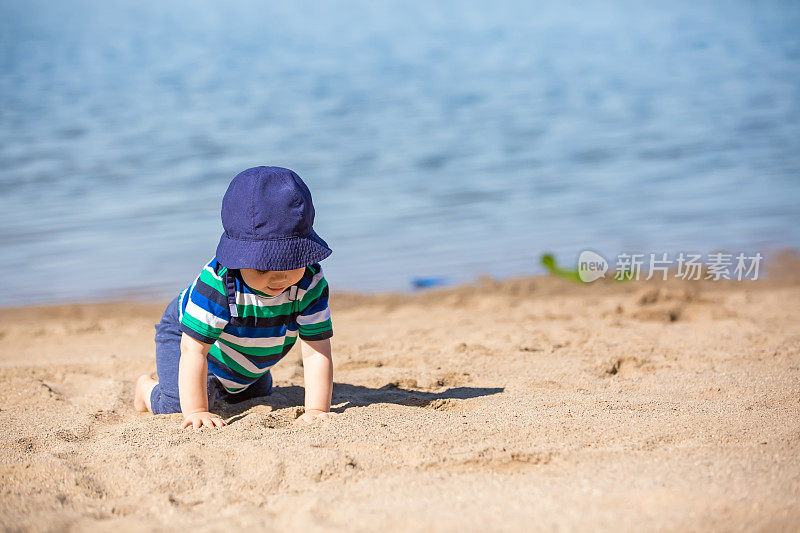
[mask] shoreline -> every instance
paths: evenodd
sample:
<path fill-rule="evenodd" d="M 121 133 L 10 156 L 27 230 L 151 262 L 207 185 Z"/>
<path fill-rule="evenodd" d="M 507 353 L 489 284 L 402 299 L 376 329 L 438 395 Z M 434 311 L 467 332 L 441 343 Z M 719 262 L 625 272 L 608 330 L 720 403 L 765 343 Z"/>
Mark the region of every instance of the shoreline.
<path fill-rule="evenodd" d="M 362 292 L 345 290 L 341 291 L 331 288 L 331 306 L 335 300 L 351 305 L 382 302 L 390 305 L 417 300 L 424 301 L 442 296 L 464 296 L 476 291 L 497 290 L 506 294 L 530 294 L 535 291 L 542 295 L 605 292 L 636 290 L 643 283 L 674 285 L 684 284 L 694 287 L 701 287 L 705 290 L 713 290 L 739 284 L 742 289 L 756 288 L 760 289 L 771 285 L 800 282 L 800 273 L 796 272 L 800 261 L 800 250 L 785 247 L 767 257 L 764 264 L 767 271 L 756 280 L 726 280 L 714 281 L 705 279 L 690 281 L 674 279 L 672 269 L 667 280 L 636 281 L 616 282 L 610 279 L 611 273 L 606 278 L 588 283 L 570 282 L 545 273 L 509 277 L 500 279 L 487 275 L 482 275 L 469 282 L 403 291 Z M 74 300 L 24 303 L 0 306 L 0 317 L 16 310 L 34 309 L 83 308 L 109 306 L 138 306 L 144 308 L 163 306 L 174 296 L 164 297 L 126 297 L 122 295 L 100 300 Z"/>
<path fill-rule="evenodd" d="M 532 273 L 499 278 L 484 274 L 479 275 L 471 280 L 430 287 L 410 288 L 406 290 L 366 291 L 342 290 L 330 289 L 343 299 L 361 301 L 372 298 L 379 300 L 413 298 L 423 296 L 430 293 L 448 293 L 466 291 L 470 289 L 503 286 L 523 286 L 535 283 L 550 290 L 550 282 L 559 279 L 546 272 L 539 270 Z M 47 308 L 65 306 L 87 306 L 109 304 L 134 304 L 146 306 L 168 301 L 184 287 L 179 287 L 169 296 L 157 296 L 155 291 L 147 289 L 129 290 L 121 290 L 99 300 L 59 299 L 50 302 L 40 301 L 0 304 L 0 311 L 33 307 Z M 800 258 L 800 250 L 793 248 L 779 248 L 768 254 L 762 264 L 762 272 L 756 283 L 770 282 L 772 280 L 784 280 L 792 274 L 787 271 L 786 265 Z M 588 283 L 578 283 L 575 285 L 586 290 L 593 286 L 603 285 L 609 283 L 614 270 L 610 270 L 605 280 L 599 280 Z M 746 285 L 754 282 L 749 280 L 738 281 Z M 670 269 L 670 278 L 673 278 L 674 269 Z M 668 278 L 667 282 L 674 281 Z M 714 282 L 722 284 L 727 282 Z M 705 279 L 698 282 L 704 283 Z"/>

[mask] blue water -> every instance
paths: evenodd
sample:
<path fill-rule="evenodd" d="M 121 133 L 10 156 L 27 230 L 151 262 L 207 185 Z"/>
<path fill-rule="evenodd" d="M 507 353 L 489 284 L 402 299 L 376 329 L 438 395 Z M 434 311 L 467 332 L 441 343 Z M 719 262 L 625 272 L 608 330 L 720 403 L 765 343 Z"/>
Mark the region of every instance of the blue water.
<path fill-rule="evenodd" d="M 800 12 L 797 2 L 476 2 L 195 2 L 0 2 L 0 246 L 4 267 L 0 305 L 125 297 L 168 297 L 188 284 L 214 252 L 221 229 L 218 206 L 229 180 L 241 169 L 262 164 L 291 167 L 309 183 L 318 210 L 315 227 L 335 251 L 323 265 L 334 288 L 362 291 L 410 290 L 414 277 L 444 277 L 456 283 L 484 274 L 500 277 L 538 272 L 538 255 L 549 250 L 568 264 L 586 247 L 614 257 L 619 251 L 767 251 L 800 245 Z"/>

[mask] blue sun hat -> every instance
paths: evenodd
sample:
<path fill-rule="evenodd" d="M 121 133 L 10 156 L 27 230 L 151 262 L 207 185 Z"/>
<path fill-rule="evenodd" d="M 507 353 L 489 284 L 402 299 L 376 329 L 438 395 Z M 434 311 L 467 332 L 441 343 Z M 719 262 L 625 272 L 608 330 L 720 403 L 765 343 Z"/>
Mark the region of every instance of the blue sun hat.
<path fill-rule="evenodd" d="M 224 232 L 220 239 L 216 253 L 218 261 L 229 269 L 292 270 L 314 264 L 328 257 L 332 252 L 325 241 L 312 229 L 315 213 L 309 188 L 296 173 L 286 168 L 261 166 L 247 169 L 233 178 L 223 198 L 221 215 Z"/>

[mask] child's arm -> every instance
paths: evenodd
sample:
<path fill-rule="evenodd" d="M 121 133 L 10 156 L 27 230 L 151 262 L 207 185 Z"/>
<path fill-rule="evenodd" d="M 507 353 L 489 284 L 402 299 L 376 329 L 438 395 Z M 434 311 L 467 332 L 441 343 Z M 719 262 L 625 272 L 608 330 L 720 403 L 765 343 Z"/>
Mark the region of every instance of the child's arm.
<path fill-rule="evenodd" d="M 322 340 L 314 341 L 300 340 L 304 371 L 305 395 L 305 413 L 297 419 L 296 423 L 303 422 L 310 424 L 316 419 L 325 419 L 331 417 L 330 409 L 333 384 L 333 369 L 330 338 Z"/>
<path fill-rule="evenodd" d="M 181 427 L 185 429 L 191 426 L 196 429 L 203 427 L 221 427 L 226 423 L 218 416 L 208 412 L 207 369 L 206 356 L 211 345 L 199 341 L 183 333 L 180 346 L 181 352 L 178 381 L 181 410 L 184 416 L 184 420 Z"/>

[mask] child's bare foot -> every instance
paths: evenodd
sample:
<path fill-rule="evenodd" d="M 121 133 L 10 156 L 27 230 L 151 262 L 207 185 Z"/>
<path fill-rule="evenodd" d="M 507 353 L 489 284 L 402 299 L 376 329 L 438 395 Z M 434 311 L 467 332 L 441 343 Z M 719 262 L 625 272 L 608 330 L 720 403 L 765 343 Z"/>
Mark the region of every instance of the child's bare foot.
<path fill-rule="evenodd" d="M 134 407 L 138 412 L 152 412 L 152 409 L 150 405 L 150 398 L 153 388 L 158 383 L 147 375 L 141 375 L 137 381 L 135 390 Z"/>

